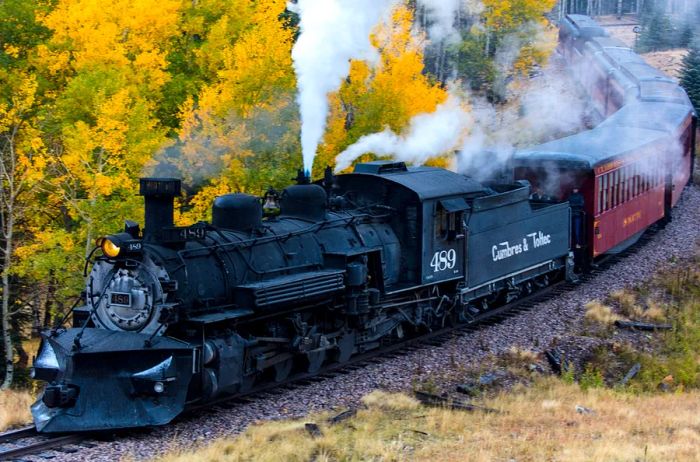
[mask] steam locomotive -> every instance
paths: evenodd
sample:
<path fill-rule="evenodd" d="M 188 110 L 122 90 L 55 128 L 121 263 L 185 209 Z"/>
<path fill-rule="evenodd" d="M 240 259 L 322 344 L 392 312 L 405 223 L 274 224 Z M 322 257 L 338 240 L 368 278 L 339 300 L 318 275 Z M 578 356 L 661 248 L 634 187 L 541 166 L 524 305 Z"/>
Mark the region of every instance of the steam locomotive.
<path fill-rule="evenodd" d="M 259 198 L 237 193 L 215 199 L 212 222 L 185 227 L 173 227 L 173 200 L 181 190 L 176 179 L 141 179 L 140 188 L 145 200 L 145 230 L 128 221 L 123 232 L 103 238 L 87 284 L 86 305 L 74 313 L 74 328 L 47 333 L 34 367 L 35 378 L 49 383 L 32 410 L 37 428 L 44 432 L 108 429 L 165 424 L 192 404 L 247 390 L 264 380 L 280 381 L 299 371 L 314 373 L 329 361 L 345 362 L 353 355 L 450 323 L 466 322 L 501 300 L 509 300 L 566 275 L 572 266 L 569 250 L 569 208 L 567 204 L 531 204 L 527 183 L 485 186 L 457 173 L 435 168 L 407 168 L 404 163 L 378 162 L 357 165 L 354 173 L 336 177 L 322 184 L 297 184 L 281 193 L 278 216 L 265 219 Z"/>
<path fill-rule="evenodd" d="M 212 222 L 183 227 L 173 226 L 173 203 L 182 188 L 178 179 L 141 178 L 140 193 L 145 199 L 145 227 L 127 220 L 123 231 L 100 239 L 85 290 L 85 305 L 74 310 L 72 328 L 47 331 L 34 364 L 33 377 L 48 383 L 32 409 L 36 429 L 43 432 L 90 431 L 166 424 L 189 407 L 249 390 L 263 382 L 280 382 L 299 372 L 314 373 L 330 363 L 344 363 L 354 356 L 444 326 L 468 322 L 503 304 L 562 279 L 573 279 L 576 259 L 592 259 L 614 248 L 607 242 L 622 244 L 645 226 L 662 218 L 678 193 L 688 178 L 690 163 L 682 160 L 665 167 L 666 151 L 658 149 L 675 136 L 683 144 L 686 120 L 695 121 L 691 106 L 685 101 L 649 101 L 628 85 L 626 103 L 600 126 L 611 133 L 601 143 L 601 128 L 579 135 L 590 137 L 540 146 L 514 156 L 513 181 L 481 184 L 464 175 L 437 168 L 407 166 L 401 162 L 382 161 L 357 164 L 354 171 L 311 184 L 302 178 L 279 195 L 279 213 L 267 216 L 259 198 L 243 194 L 222 195 L 213 202 Z M 646 162 L 659 158 L 660 184 L 643 174 L 638 187 L 609 189 L 620 182 L 603 179 L 636 159 Z M 659 138 L 626 138 L 629 121 L 618 116 L 648 105 L 684 108 L 651 112 L 646 132 Z M 583 238 L 572 239 L 572 210 L 566 197 L 577 186 L 583 191 L 586 229 L 592 231 Z M 605 215 L 640 197 L 652 209 L 662 197 L 661 212 L 622 222 Z M 569 17 L 571 31 L 561 33 L 563 53 L 589 45 L 584 18 Z M 652 121 L 669 110 L 676 128 L 654 129 Z M 538 188 L 552 188 L 556 200 L 532 197 L 530 181 Z M 607 59 L 599 49 L 577 59 Z M 605 80 L 607 91 L 620 85 L 610 77 Z M 623 184 L 633 175 L 614 173 Z M 684 111 L 691 119 L 675 116 Z M 676 86 L 672 94 L 685 94 Z"/>

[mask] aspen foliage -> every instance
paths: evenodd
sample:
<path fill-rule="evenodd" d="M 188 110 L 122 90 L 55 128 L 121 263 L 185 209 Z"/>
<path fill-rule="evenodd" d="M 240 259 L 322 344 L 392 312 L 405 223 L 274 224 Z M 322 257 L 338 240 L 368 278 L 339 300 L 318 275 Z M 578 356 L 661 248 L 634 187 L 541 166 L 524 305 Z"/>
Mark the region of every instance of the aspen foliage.
<path fill-rule="evenodd" d="M 214 66 L 216 77 L 210 84 L 204 86 L 195 103 L 194 99 L 188 99 L 181 112 L 182 126 L 174 156 L 169 159 L 184 175 L 187 183 L 195 186 L 204 184 L 190 202 L 191 209 L 179 217 L 182 223 L 208 218 L 212 200 L 217 196 L 234 191 L 261 194 L 268 185 L 283 186 L 291 179 L 294 167 L 300 160 L 297 135 L 299 128 L 293 97 L 295 81 L 291 57 L 294 30 L 282 16 L 286 9 L 286 2 L 281 0 L 257 0 L 248 11 L 248 24 L 242 24 L 235 11 L 221 17 L 213 27 L 214 39 L 220 46 L 216 48 L 202 48 L 198 56 L 209 66 Z M 219 31 L 236 31 L 231 35 Z"/>
<path fill-rule="evenodd" d="M 351 65 L 350 75 L 338 93 L 331 96 L 331 113 L 325 138 L 315 162 L 314 172 L 319 176 L 326 166 L 334 166 L 335 156 L 364 135 L 380 131 L 387 127 L 397 133 L 407 126 L 412 117 L 419 114 L 434 112 L 437 106 L 447 99 L 447 91 L 432 78 L 424 73 L 423 50 L 425 36 L 413 29 L 413 12 L 407 5 L 399 5 L 394 10 L 390 22 L 379 25 L 372 38 L 372 42 L 379 53 L 379 61 L 374 66 L 364 61 L 354 61 Z"/>
<path fill-rule="evenodd" d="M 66 76 L 83 71 L 89 72 L 104 67 L 132 71 L 122 74 L 127 82 L 139 86 L 148 91 L 157 91 L 169 78 L 166 69 L 166 47 L 170 36 L 176 29 L 180 0 L 118 0 L 107 2 L 92 0 L 60 0 L 52 12 L 43 17 L 42 22 L 54 32 L 50 43 L 39 47 L 39 60 L 45 62 L 51 74 L 61 74 Z"/>
<path fill-rule="evenodd" d="M 22 232 L 21 226 L 31 200 L 32 190 L 41 179 L 46 163 L 46 148 L 40 133 L 36 128 L 37 92 L 37 80 L 35 76 L 20 73 L 17 77 L 17 86 L 12 89 L 11 96 L 7 101 L 0 100 L 0 267 L 1 278 L 0 321 L 3 344 L 2 349 L 4 353 L 2 363 L 6 365 L 0 388 L 5 389 L 11 385 L 14 379 L 14 348 L 11 338 L 11 318 L 22 310 L 22 305 L 18 301 L 12 282 L 16 261 L 15 250 Z"/>
<path fill-rule="evenodd" d="M 500 40 L 509 35 L 513 36 L 517 39 L 515 52 L 517 57 L 513 65 L 515 71 L 522 74 L 526 73 L 533 64 L 543 64 L 551 50 L 547 49 L 545 44 L 552 42 L 543 40 L 538 32 L 548 27 L 548 22 L 544 15 L 552 10 L 556 4 L 557 0 L 484 0 L 483 24 L 487 34 L 491 34 L 495 43 L 491 45 L 496 49 Z"/>

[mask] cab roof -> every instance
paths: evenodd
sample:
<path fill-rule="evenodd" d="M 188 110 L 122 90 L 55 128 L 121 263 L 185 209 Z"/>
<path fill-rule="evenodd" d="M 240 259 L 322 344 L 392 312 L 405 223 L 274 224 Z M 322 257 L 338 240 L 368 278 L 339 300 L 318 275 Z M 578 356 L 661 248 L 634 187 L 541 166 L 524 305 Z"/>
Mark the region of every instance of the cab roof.
<path fill-rule="evenodd" d="M 357 164 L 352 175 L 364 175 L 378 178 L 391 183 L 402 186 L 412 191 L 422 200 L 426 200 L 454 196 L 463 196 L 467 195 L 478 196 L 488 194 L 488 189 L 479 182 L 461 174 L 439 168 L 429 167 L 407 167 L 404 162 L 382 161 L 377 161 Z"/>

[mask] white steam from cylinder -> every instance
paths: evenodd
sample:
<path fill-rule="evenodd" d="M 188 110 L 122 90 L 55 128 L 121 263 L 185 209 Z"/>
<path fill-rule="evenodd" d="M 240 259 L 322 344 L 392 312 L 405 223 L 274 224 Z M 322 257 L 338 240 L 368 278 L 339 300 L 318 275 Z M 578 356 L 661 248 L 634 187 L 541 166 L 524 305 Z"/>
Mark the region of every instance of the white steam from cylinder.
<path fill-rule="evenodd" d="M 348 167 L 359 157 L 366 153 L 373 153 L 379 156 L 390 156 L 397 160 L 420 164 L 437 155 L 448 152 L 457 148 L 472 122 L 471 116 L 462 108 L 457 99 L 451 97 L 444 103 L 438 106 L 434 113 L 419 114 L 412 119 L 405 134 L 396 134 L 388 128 L 381 132 L 363 136 L 358 141 L 336 157 L 336 171 L 340 171 Z"/>
<path fill-rule="evenodd" d="M 297 100 L 300 107 L 302 127 L 301 136 L 304 170 L 310 174 L 317 149 L 325 131 L 329 109 L 328 94 L 338 90 L 350 71 L 350 60 L 355 59 L 377 60 L 377 53 L 370 41 L 370 34 L 374 28 L 391 9 L 398 0 L 299 0 L 297 4 L 290 4 L 289 8 L 298 13 L 300 18 L 300 34 L 292 52 L 292 56 L 298 83 L 298 93 Z"/>

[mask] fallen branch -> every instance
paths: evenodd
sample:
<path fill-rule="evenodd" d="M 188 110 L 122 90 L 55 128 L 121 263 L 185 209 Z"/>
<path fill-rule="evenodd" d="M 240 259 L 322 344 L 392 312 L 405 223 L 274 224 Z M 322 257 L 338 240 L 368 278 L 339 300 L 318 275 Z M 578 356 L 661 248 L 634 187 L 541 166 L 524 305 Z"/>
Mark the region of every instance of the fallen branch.
<path fill-rule="evenodd" d="M 481 411 L 491 413 L 498 413 L 499 411 L 495 409 L 478 406 L 465 402 L 444 397 L 424 392 L 416 391 L 415 396 L 416 398 L 421 404 L 433 407 L 441 407 L 453 410 L 476 411 Z"/>
<path fill-rule="evenodd" d="M 646 331 L 665 330 L 669 330 L 674 327 L 670 324 L 655 324 L 642 322 L 618 320 L 614 322 L 616 327 L 622 328 L 640 330 Z"/>
<path fill-rule="evenodd" d="M 476 385 L 472 384 L 459 384 L 461 385 L 457 385 L 456 390 L 457 392 L 470 396 L 476 396 L 478 393 L 478 388 Z"/>
<path fill-rule="evenodd" d="M 328 422 L 332 425 L 336 424 L 355 416 L 357 412 L 357 410 L 351 409 L 344 411 L 337 415 L 328 419 Z"/>
<path fill-rule="evenodd" d="M 563 355 L 562 351 L 558 348 L 553 348 L 553 349 L 545 351 L 545 355 L 548 362 L 553 372 L 561 376 L 562 370 L 562 365 Z"/>
<path fill-rule="evenodd" d="M 641 364 L 639 363 L 635 363 L 620 382 L 619 384 L 624 386 L 625 385 L 641 370 Z"/>

